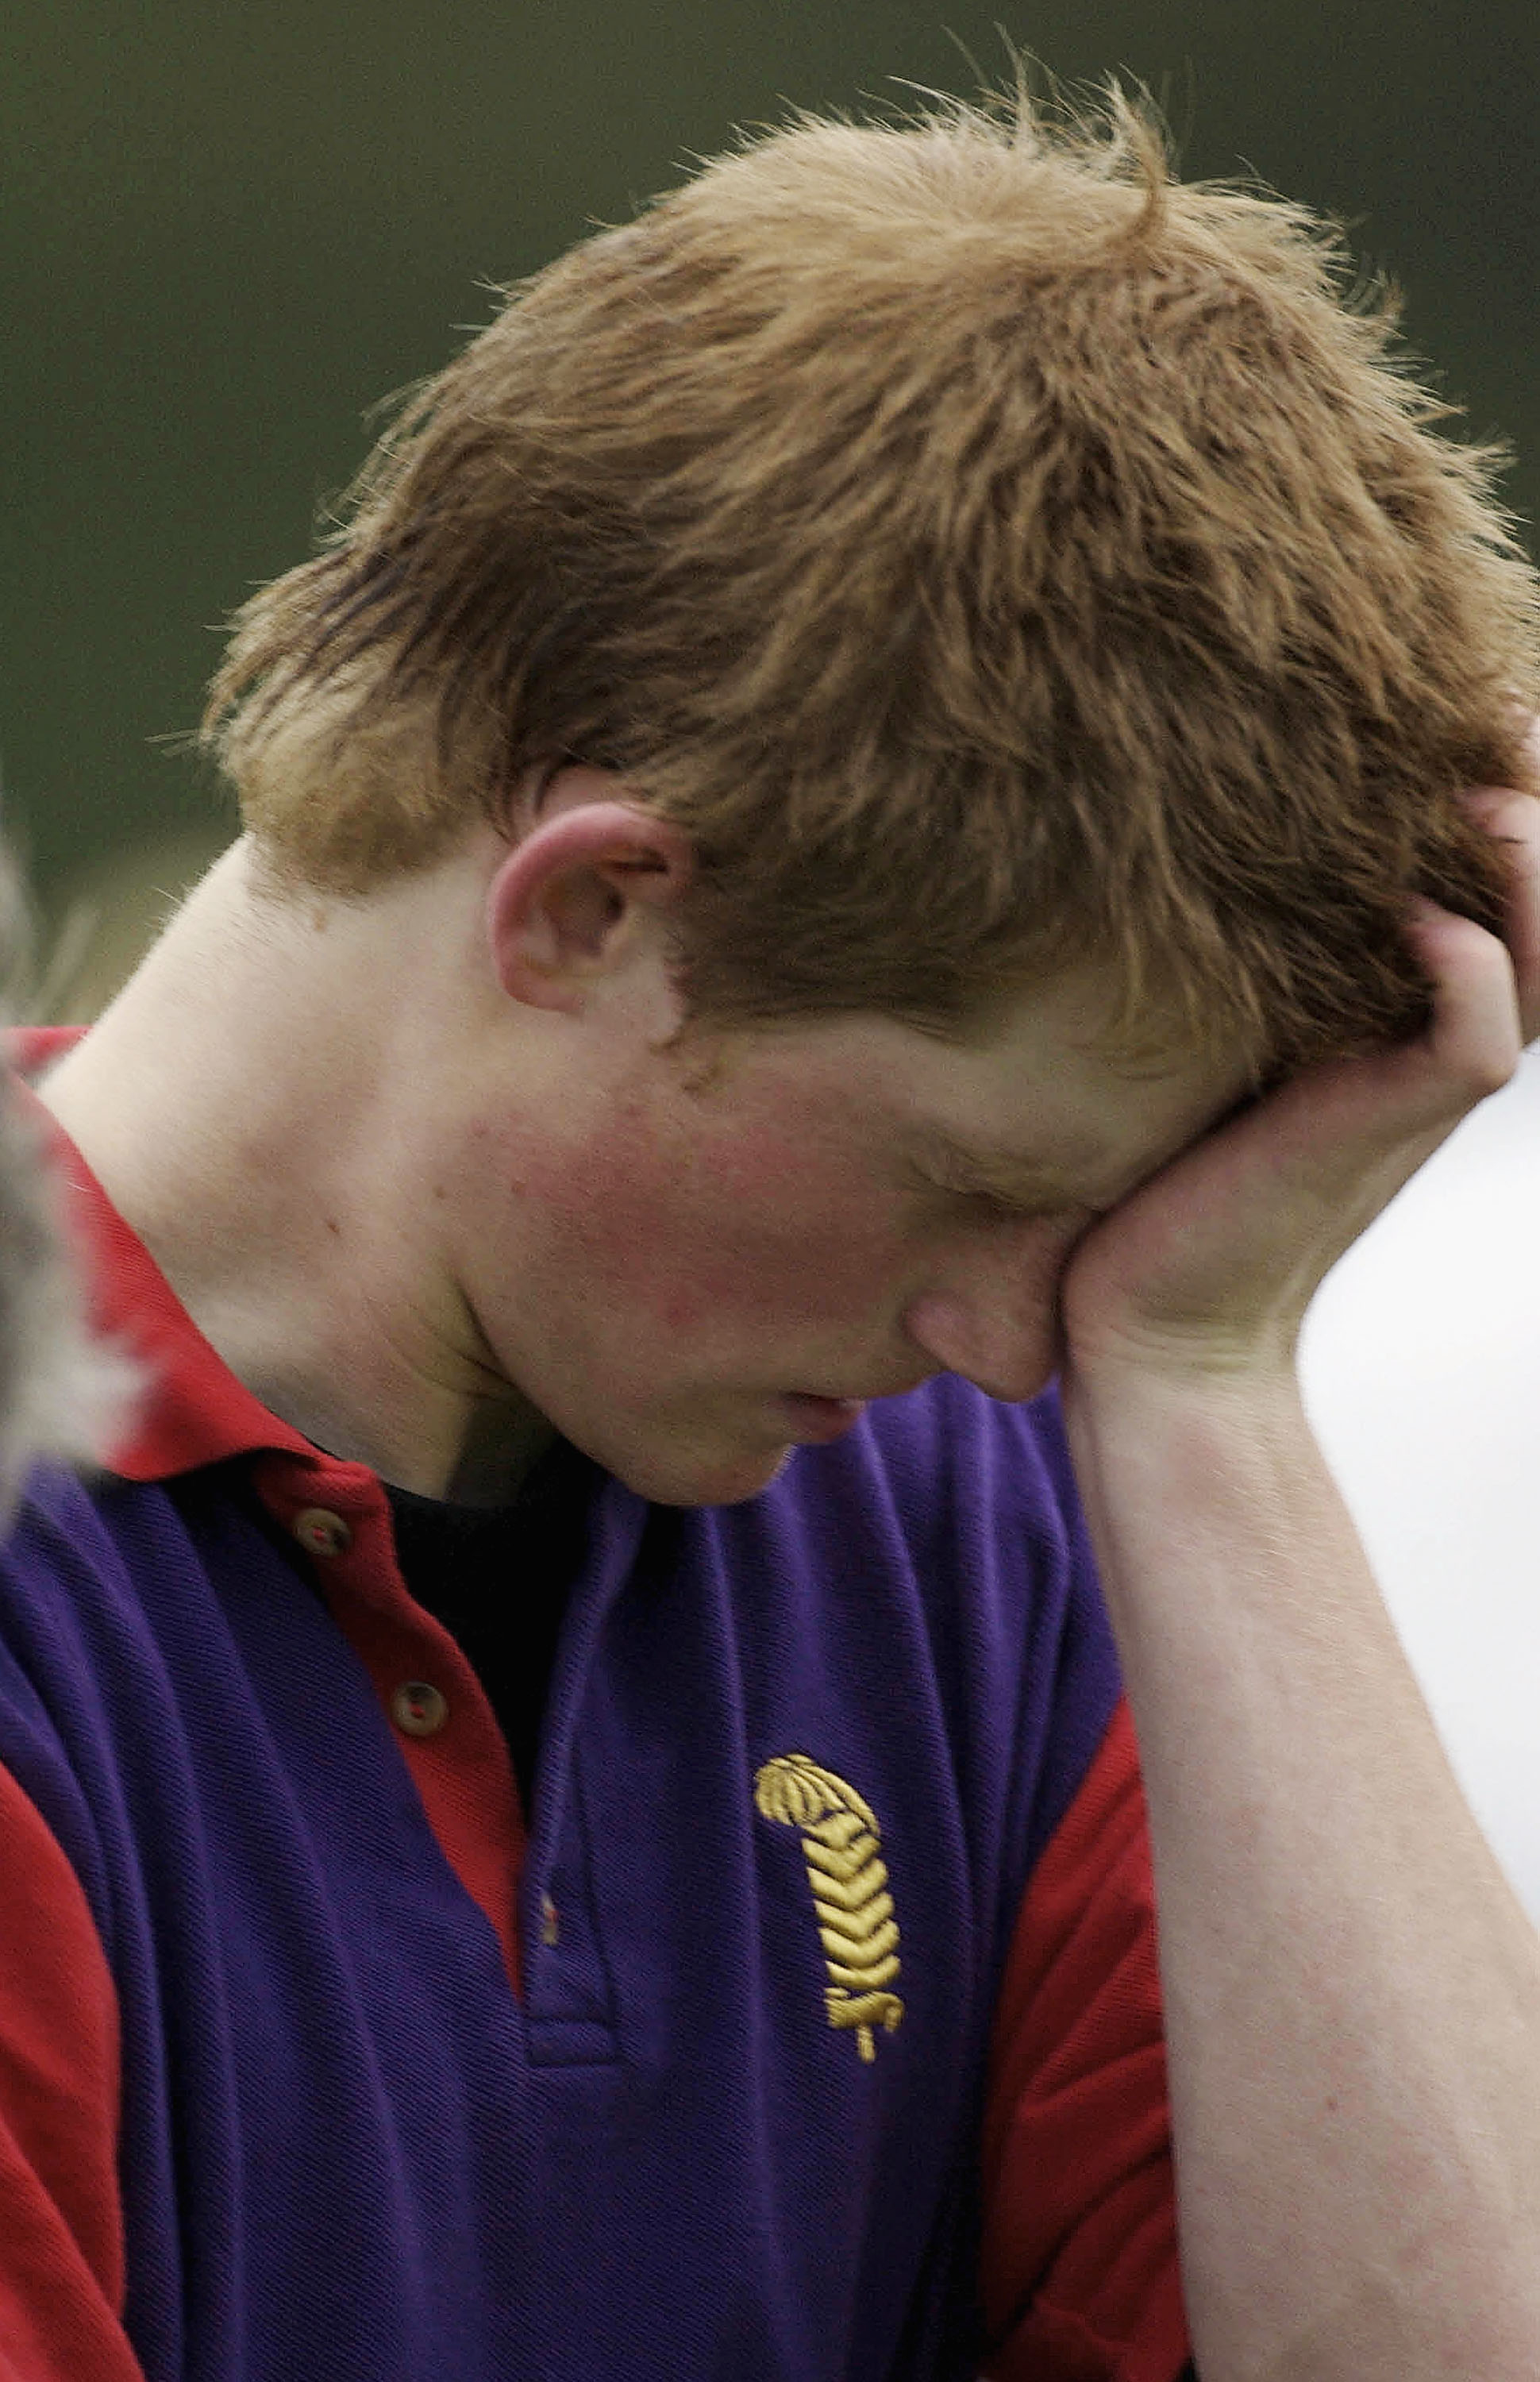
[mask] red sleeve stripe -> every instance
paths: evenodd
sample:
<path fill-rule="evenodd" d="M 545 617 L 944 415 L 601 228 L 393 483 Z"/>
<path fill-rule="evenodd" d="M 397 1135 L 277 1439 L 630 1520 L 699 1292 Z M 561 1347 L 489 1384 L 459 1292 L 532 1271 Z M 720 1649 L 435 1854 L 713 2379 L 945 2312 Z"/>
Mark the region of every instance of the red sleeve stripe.
<path fill-rule="evenodd" d="M 984 2140 L 984 2227 L 982 2281 L 996 2382 L 1175 2382 L 1190 2355 L 1179 2277 L 1150 1855 L 1134 1737 L 1126 1707 L 1119 1704 L 1096 1759 L 1032 1879 L 1010 1948 L 996 2021 Z"/>
<path fill-rule="evenodd" d="M 125 2289 L 124 2233 L 116 2169 L 119 2082 L 118 2016 L 112 1980 L 85 1896 L 55 1836 L 9 1773 L 0 1768 L 0 2375 L 6 2382 L 135 2382 L 141 2373 L 120 2325 Z"/>

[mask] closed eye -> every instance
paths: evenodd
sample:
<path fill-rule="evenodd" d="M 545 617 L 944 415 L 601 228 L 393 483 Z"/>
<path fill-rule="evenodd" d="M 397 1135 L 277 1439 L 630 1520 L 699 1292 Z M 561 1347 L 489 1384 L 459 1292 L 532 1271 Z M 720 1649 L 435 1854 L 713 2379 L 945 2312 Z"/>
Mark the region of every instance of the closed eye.
<path fill-rule="evenodd" d="M 1077 1221 L 1091 1222 L 1106 1210 L 1070 1197 L 1058 1189 L 1010 1190 L 980 1182 L 959 1170 L 956 1173 L 937 1171 L 924 1173 L 919 1179 L 929 1193 L 965 1206 L 982 1221 L 1016 1224 L 1025 1222 Z"/>
<path fill-rule="evenodd" d="M 1033 1199 L 988 1191 L 977 1191 L 965 1195 L 971 1206 L 986 1218 L 1008 1223 L 1048 1221 L 1068 1212 L 1066 1203 L 1044 1197 Z"/>

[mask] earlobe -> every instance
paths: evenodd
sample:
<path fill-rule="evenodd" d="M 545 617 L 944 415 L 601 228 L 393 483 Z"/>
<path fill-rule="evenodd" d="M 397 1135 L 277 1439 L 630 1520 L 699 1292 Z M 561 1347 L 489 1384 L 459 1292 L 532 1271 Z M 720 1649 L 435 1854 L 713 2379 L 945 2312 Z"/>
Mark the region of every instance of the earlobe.
<path fill-rule="evenodd" d="M 691 874 L 690 841 L 671 823 L 618 802 L 582 802 L 536 824 L 504 859 L 489 887 L 485 916 L 494 969 L 505 993 L 529 1006 L 575 1012 L 586 1004 L 597 988 L 632 964 L 644 945 L 656 945 L 659 915 L 678 900 Z"/>

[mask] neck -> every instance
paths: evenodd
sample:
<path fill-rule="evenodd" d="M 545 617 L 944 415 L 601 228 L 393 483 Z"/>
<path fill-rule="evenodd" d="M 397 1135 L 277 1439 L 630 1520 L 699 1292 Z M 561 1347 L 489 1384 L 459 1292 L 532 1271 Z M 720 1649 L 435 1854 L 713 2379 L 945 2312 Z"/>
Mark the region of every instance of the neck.
<path fill-rule="evenodd" d="M 446 863 L 357 901 L 272 890 L 243 839 L 214 866 L 114 1005 L 47 1078 L 41 1094 L 225 1363 L 270 1409 L 335 1455 L 364 1462 L 418 1493 L 493 1502 L 510 1493 L 552 1433 L 495 1367 L 456 1282 L 451 1202 L 445 1197 L 465 1101 L 452 1102 L 453 1071 L 477 1003 L 493 998 L 479 963 L 480 890 L 489 860 L 478 836 Z"/>

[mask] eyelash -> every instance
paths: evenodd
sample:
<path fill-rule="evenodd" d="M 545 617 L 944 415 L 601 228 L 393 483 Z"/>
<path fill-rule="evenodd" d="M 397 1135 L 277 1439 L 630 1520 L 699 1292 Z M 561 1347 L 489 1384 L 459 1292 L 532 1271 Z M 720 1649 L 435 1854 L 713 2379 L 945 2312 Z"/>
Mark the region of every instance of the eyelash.
<path fill-rule="evenodd" d="M 1002 1195 L 945 1184 L 938 1186 L 946 1196 L 966 1206 L 987 1224 L 1021 1225 L 1023 1222 L 1072 1223 L 1077 1234 L 1088 1231 L 1107 1210 L 1068 1200 L 1013 1201 Z"/>
<path fill-rule="evenodd" d="M 1045 1222 L 1073 1216 L 1081 1218 L 1087 1227 L 1106 1210 L 1046 1194 L 1036 1199 L 1012 1197 L 922 1166 L 914 1171 L 911 1178 L 920 1193 L 930 1200 L 940 1198 L 992 1222 L 1018 1224 L 1023 1222 Z"/>
<path fill-rule="evenodd" d="M 1012 1222 L 1043 1219 L 1057 1212 L 1052 1204 L 1013 1200 L 1003 1195 L 935 1177 L 923 1177 L 923 1187 L 933 1197 L 938 1196 L 994 1219 Z"/>
<path fill-rule="evenodd" d="M 1004 1196 L 985 1191 L 973 1191 L 961 1194 L 969 1206 L 992 1217 L 1013 1222 L 1040 1218 L 1050 1212 L 1047 1209 L 1012 1200 Z"/>

